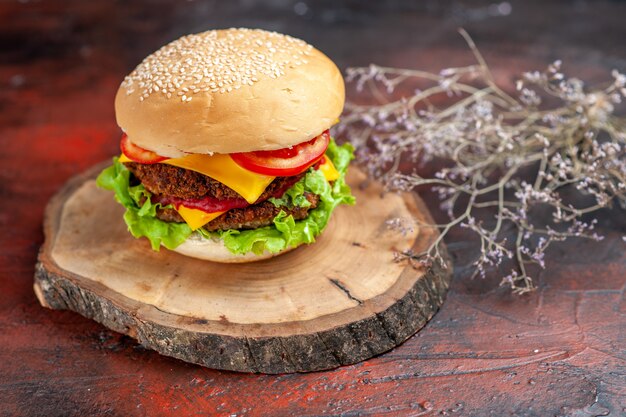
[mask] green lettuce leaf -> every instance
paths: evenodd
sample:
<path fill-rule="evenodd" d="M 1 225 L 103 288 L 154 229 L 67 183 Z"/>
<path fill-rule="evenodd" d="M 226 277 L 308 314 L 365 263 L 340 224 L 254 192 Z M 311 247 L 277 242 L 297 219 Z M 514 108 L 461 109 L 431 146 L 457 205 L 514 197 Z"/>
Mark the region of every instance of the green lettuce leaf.
<path fill-rule="evenodd" d="M 347 143 L 339 147 L 332 139 L 326 153 L 340 173 L 340 177 L 331 185 L 320 171 L 311 169 L 302 180 L 290 187 L 281 198 L 269 200 L 277 206 L 297 207 L 310 207 L 309 203 L 304 196 L 304 192 L 311 192 L 320 196 L 320 201 L 317 207 L 309 212 L 307 218 L 297 221 L 282 211 L 273 219 L 273 225 L 251 230 L 231 230 L 216 232 L 208 232 L 202 228 L 195 231 L 205 237 L 221 237 L 225 245 L 234 254 L 244 254 L 250 252 L 260 254 L 266 251 L 275 253 L 290 247 L 313 242 L 326 226 L 333 210 L 340 204 L 354 204 L 355 200 L 345 180 L 346 169 L 353 158 L 353 147 Z M 175 248 L 187 239 L 193 232 L 186 223 L 172 223 L 164 222 L 156 218 L 156 211 L 162 205 L 150 203 L 150 194 L 142 185 L 130 186 L 130 172 L 114 157 L 113 165 L 102 171 L 97 180 L 97 184 L 105 189 L 114 191 L 116 200 L 126 208 L 124 218 L 132 235 L 137 238 L 142 237 L 148 238 L 154 250 L 158 250 L 161 244 L 170 249 Z"/>
<path fill-rule="evenodd" d="M 134 186 L 130 186 L 130 171 L 115 157 L 113 161 L 113 165 L 103 170 L 96 180 L 97 185 L 105 189 L 114 191 L 116 200 L 126 208 L 124 219 L 131 234 L 136 238 L 145 237 L 149 239 L 152 249 L 158 251 L 162 243 L 167 249 L 174 249 L 182 243 L 193 233 L 190 227 L 185 223 L 171 223 L 162 221 L 156 218 L 156 210 L 162 206 L 158 204 L 152 204 L 150 200 L 150 194 L 141 184 Z M 170 205 L 163 208 L 174 208 Z"/>
<path fill-rule="evenodd" d="M 311 204 L 304 195 L 305 189 L 305 179 L 304 177 L 285 192 L 282 197 L 278 198 L 274 198 L 272 197 L 268 199 L 271 202 L 277 207 L 285 206 L 286 207 L 302 207 L 306 208 L 311 206 Z"/>

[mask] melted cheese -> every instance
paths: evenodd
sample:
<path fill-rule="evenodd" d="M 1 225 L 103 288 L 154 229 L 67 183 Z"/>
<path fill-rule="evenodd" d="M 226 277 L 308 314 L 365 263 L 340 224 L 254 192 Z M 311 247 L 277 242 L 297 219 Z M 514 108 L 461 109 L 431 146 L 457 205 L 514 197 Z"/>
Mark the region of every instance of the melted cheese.
<path fill-rule="evenodd" d="M 326 155 L 324 158 L 324 163 L 319 166 L 319 169 L 325 177 L 328 182 L 337 180 L 340 176 L 339 172 L 337 171 L 332 162 Z"/>
<path fill-rule="evenodd" d="M 218 217 L 226 211 L 215 212 L 213 213 L 207 213 L 201 210 L 190 208 L 180 205 L 177 211 L 193 231 L 203 226 Z"/>
<path fill-rule="evenodd" d="M 275 177 L 254 173 L 243 168 L 234 162 L 229 155 L 225 154 L 203 155 L 205 154 L 193 154 L 180 158 L 175 158 L 166 160 L 160 163 L 171 165 L 190 170 L 195 171 L 212 178 L 222 183 L 242 196 L 249 204 L 253 204 L 260 196 Z"/>

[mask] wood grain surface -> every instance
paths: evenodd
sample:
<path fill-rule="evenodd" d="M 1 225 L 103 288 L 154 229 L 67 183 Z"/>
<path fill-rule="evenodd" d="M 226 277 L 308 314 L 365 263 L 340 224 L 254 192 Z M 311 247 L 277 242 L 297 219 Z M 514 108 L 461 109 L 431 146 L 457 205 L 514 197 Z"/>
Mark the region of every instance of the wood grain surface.
<path fill-rule="evenodd" d="M 492 271 L 485 280 L 470 280 L 476 242 L 462 230 L 456 230 L 447 243 L 456 271 L 445 305 L 426 327 L 396 350 L 362 363 L 325 372 L 271 376 L 214 371 L 165 357 L 72 312 L 52 311 L 40 307 L 31 288 L 38 248 L 43 241 L 42 222 L 46 202 L 71 177 L 117 152 L 118 132 L 111 103 L 120 81 L 145 55 L 182 34 L 216 27 L 251 26 L 277 30 L 306 39 L 333 58 L 340 68 L 373 63 L 435 70 L 473 62 L 455 28 L 462 26 L 474 37 L 500 82 L 511 87 L 519 72 L 542 68 L 555 59 L 562 58 L 566 73 L 592 81 L 605 81 L 612 67 L 626 73 L 625 28 L 626 3 L 615 1 L 508 1 L 501 11 L 488 1 L 358 2 L 317 1 L 227 2 L 184 2 L 165 0 L 145 2 L 0 1 L 0 207 L 0 416 L 22 416 L 267 415 L 344 416 L 626 416 L 626 259 L 622 237 L 626 232 L 626 220 L 623 211 L 605 211 L 600 218 L 599 231 L 607 237 L 601 242 L 573 241 L 552 248 L 546 270 L 537 274 L 538 291 L 520 298 L 498 287 L 500 271 Z M 425 193 L 424 199 L 438 219 L 437 200 Z"/>
<path fill-rule="evenodd" d="M 416 268 L 405 262 L 394 262 L 394 249 L 409 248 L 418 253 L 429 247 L 439 234 L 433 228 L 415 229 L 400 236 L 386 228 L 387 219 L 413 217 L 424 223 L 434 222 L 416 193 L 385 194 L 382 185 L 371 181 L 356 166 L 349 169 L 346 179 L 356 199 L 356 205 L 337 207 L 324 233 L 313 243 L 275 258 L 244 264 L 222 264 L 193 259 L 168 250 L 153 251 L 147 241 L 134 239 L 128 232 L 122 217 L 124 210 L 113 198 L 112 194 L 95 186 L 95 178 L 109 162 L 104 162 L 71 179 L 51 200 L 46 209 L 44 223 L 45 242 L 39 254 L 33 289 L 41 304 L 47 308 L 72 310 L 113 330 L 131 336 L 144 346 L 162 354 L 216 369 L 276 374 L 280 373 L 318 371 L 359 362 L 387 351 L 403 342 L 426 324 L 443 303 L 452 273 L 451 265 Z"/>

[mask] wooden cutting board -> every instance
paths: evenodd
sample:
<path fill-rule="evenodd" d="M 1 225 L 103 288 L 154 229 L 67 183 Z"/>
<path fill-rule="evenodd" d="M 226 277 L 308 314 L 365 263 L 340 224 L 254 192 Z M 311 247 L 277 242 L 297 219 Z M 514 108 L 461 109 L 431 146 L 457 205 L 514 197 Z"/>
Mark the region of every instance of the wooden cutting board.
<path fill-rule="evenodd" d="M 41 304 L 52 309 L 69 309 L 138 340 L 141 344 L 162 354 L 212 368 L 250 372 L 276 373 L 316 371 L 359 362 L 389 350 L 400 344 L 425 325 L 441 305 L 448 287 L 452 268 L 417 269 L 406 263 L 394 262 L 393 250 L 423 250 L 437 237 L 435 229 L 423 228 L 403 235 L 388 230 L 384 222 L 390 218 L 414 216 L 424 221 L 432 221 L 421 200 L 414 194 L 383 194 L 380 184 L 366 182 L 364 175 L 354 167 L 349 171 L 348 180 L 357 199 L 356 206 L 339 206 L 326 229 L 315 243 L 271 259 L 243 264 L 218 264 L 190 258 L 165 250 L 153 252 L 145 239 L 136 240 L 127 231 L 122 216 L 124 209 L 114 201 L 112 193 L 96 188 L 95 177 L 106 164 L 101 164 L 69 181 L 50 202 L 46 210 L 44 223 L 45 241 L 40 251 L 33 288 Z"/>

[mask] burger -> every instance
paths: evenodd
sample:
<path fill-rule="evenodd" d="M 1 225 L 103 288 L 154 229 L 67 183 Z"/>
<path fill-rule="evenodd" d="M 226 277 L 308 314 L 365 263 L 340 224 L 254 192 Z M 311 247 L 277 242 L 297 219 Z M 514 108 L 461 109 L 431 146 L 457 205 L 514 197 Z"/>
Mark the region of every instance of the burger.
<path fill-rule="evenodd" d="M 121 83 L 115 98 L 116 119 L 122 131 L 121 153 L 97 178 L 97 185 L 115 193 L 115 200 L 125 207 L 124 221 L 135 238 L 146 238 L 157 252 L 162 246 L 188 256 L 218 262 L 243 262 L 264 259 L 313 242 L 325 228 L 334 209 L 341 204 L 354 204 L 354 199 L 344 179 L 353 152 L 349 144 L 337 145 L 328 131 L 342 113 L 345 96 L 342 74 L 329 58 L 302 40 L 269 31 L 245 29 L 211 30 L 186 36 L 172 42 L 145 58 Z"/>

